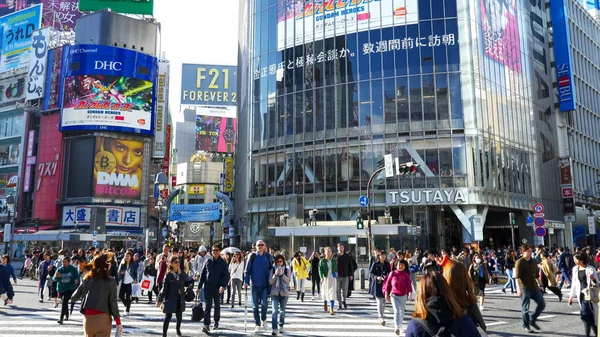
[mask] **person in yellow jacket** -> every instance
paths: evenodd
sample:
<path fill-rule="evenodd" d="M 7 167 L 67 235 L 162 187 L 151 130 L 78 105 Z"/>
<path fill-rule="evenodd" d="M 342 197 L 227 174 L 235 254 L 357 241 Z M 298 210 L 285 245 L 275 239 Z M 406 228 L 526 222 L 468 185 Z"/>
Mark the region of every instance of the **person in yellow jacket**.
<path fill-rule="evenodd" d="M 301 299 L 302 303 L 304 301 L 305 291 L 306 282 L 309 275 L 309 271 L 310 263 L 303 256 L 302 252 L 299 251 L 295 253 L 293 261 L 293 270 L 296 281 L 297 289 L 296 287 L 297 295 L 297 300 Z"/>

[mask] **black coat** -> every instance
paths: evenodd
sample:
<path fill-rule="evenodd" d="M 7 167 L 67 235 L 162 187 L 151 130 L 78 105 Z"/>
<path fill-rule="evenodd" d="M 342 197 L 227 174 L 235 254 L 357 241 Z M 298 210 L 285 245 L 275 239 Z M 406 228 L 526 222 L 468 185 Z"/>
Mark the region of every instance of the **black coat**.
<path fill-rule="evenodd" d="M 163 312 L 166 313 L 175 313 L 179 311 L 185 311 L 185 287 L 188 277 L 181 269 L 178 274 L 171 272 L 167 273 L 162 290 L 158 296 L 158 301 L 164 303 Z M 180 304 L 178 309 L 178 300 Z"/>
<path fill-rule="evenodd" d="M 370 277 L 371 279 L 369 287 L 369 294 L 383 299 L 384 295 L 382 287 L 384 282 L 383 281 L 379 282 L 376 278 L 379 276 L 383 276 L 384 278 L 391 272 L 390 265 L 387 261 L 382 264 L 381 262 L 377 261 L 371 266 L 370 273 Z"/>
<path fill-rule="evenodd" d="M 219 258 L 215 260 L 211 257 L 205 264 L 203 270 L 202 270 L 198 289 L 200 289 L 204 286 L 206 292 L 214 292 L 221 287 L 226 288 L 228 284 L 230 276 L 228 269 L 227 264 L 223 258 Z"/>

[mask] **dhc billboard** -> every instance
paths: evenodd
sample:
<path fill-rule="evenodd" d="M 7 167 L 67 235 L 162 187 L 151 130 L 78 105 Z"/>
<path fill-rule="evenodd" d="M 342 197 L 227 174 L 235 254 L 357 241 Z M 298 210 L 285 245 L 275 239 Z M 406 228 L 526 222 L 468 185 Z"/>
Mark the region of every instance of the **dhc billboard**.
<path fill-rule="evenodd" d="M 154 117 L 155 82 L 157 78 L 157 59 L 149 55 L 126 49 L 108 46 L 80 44 L 66 47 L 63 53 L 65 60 L 62 66 L 62 75 L 63 81 L 61 93 L 62 101 L 60 131 L 79 131 L 83 130 L 128 132 L 132 133 L 152 135 L 154 130 Z"/>
<path fill-rule="evenodd" d="M 566 11 L 566 5 L 564 0 L 554 0 L 550 2 L 550 6 L 554 43 L 554 52 L 556 64 L 558 96 L 560 111 L 565 112 L 575 110 L 576 103 L 572 69 L 572 56 L 570 44 L 570 37 L 568 23 L 568 19 Z"/>

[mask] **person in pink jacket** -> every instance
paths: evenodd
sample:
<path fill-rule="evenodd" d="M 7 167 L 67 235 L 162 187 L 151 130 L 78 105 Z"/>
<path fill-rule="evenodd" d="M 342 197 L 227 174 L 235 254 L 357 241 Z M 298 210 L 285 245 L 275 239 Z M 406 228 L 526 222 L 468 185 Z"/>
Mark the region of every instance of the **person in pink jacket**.
<path fill-rule="evenodd" d="M 405 260 L 396 259 L 394 269 L 385 280 L 384 289 L 386 300 L 392 302 L 394 309 L 395 334 L 399 336 L 402 332 L 402 327 L 404 314 L 407 300 L 412 300 L 412 288 L 408 264 Z"/>

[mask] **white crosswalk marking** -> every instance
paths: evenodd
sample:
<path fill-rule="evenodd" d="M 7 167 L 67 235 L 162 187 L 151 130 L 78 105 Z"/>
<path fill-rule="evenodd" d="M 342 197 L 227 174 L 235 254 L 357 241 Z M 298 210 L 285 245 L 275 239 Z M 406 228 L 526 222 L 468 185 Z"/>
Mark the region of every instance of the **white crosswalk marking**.
<path fill-rule="evenodd" d="M 348 309 L 335 312 L 334 317 L 323 311 L 323 302 L 318 300 L 301 302 L 291 297 L 286 310 L 285 336 L 326 336 L 330 337 L 343 336 L 395 336 L 393 326 L 393 310 L 389 304 L 386 310 L 387 326 L 381 326 L 377 317 L 375 303 L 368 294 L 355 292 L 348 300 Z M 79 302 L 75 307 L 72 317 L 61 325 L 56 323 L 60 315 L 60 307 L 27 312 L 6 310 L 8 325 L 3 324 L 1 336 L 6 337 L 18 336 L 27 337 L 81 336 L 82 332 L 83 317 L 79 312 Z M 124 336 L 161 336 L 164 315 L 159 308 L 149 304 L 144 299 L 138 304 L 132 303 L 131 314 L 122 318 L 125 331 Z M 236 306 L 234 310 L 225 304 L 221 309 L 220 329 L 213 331 L 213 335 L 224 336 L 236 336 L 255 335 L 252 309 L 248 308 L 247 331 L 244 333 L 244 308 Z M 201 336 L 202 323 L 191 322 L 192 303 L 188 303 L 183 319 L 182 332 L 184 336 Z M 271 335 L 271 305 L 267 317 L 267 328 L 258 335 Z M 176 330 L 174 317 L 169 327 L 169 336 L 175 336 Z M 409 314 L 412 310 L 412 304 L 409 304 L 404 324 L 410 319 Z M 120 313 L 124 314 L 124 306 L 119 302 Z"/>

